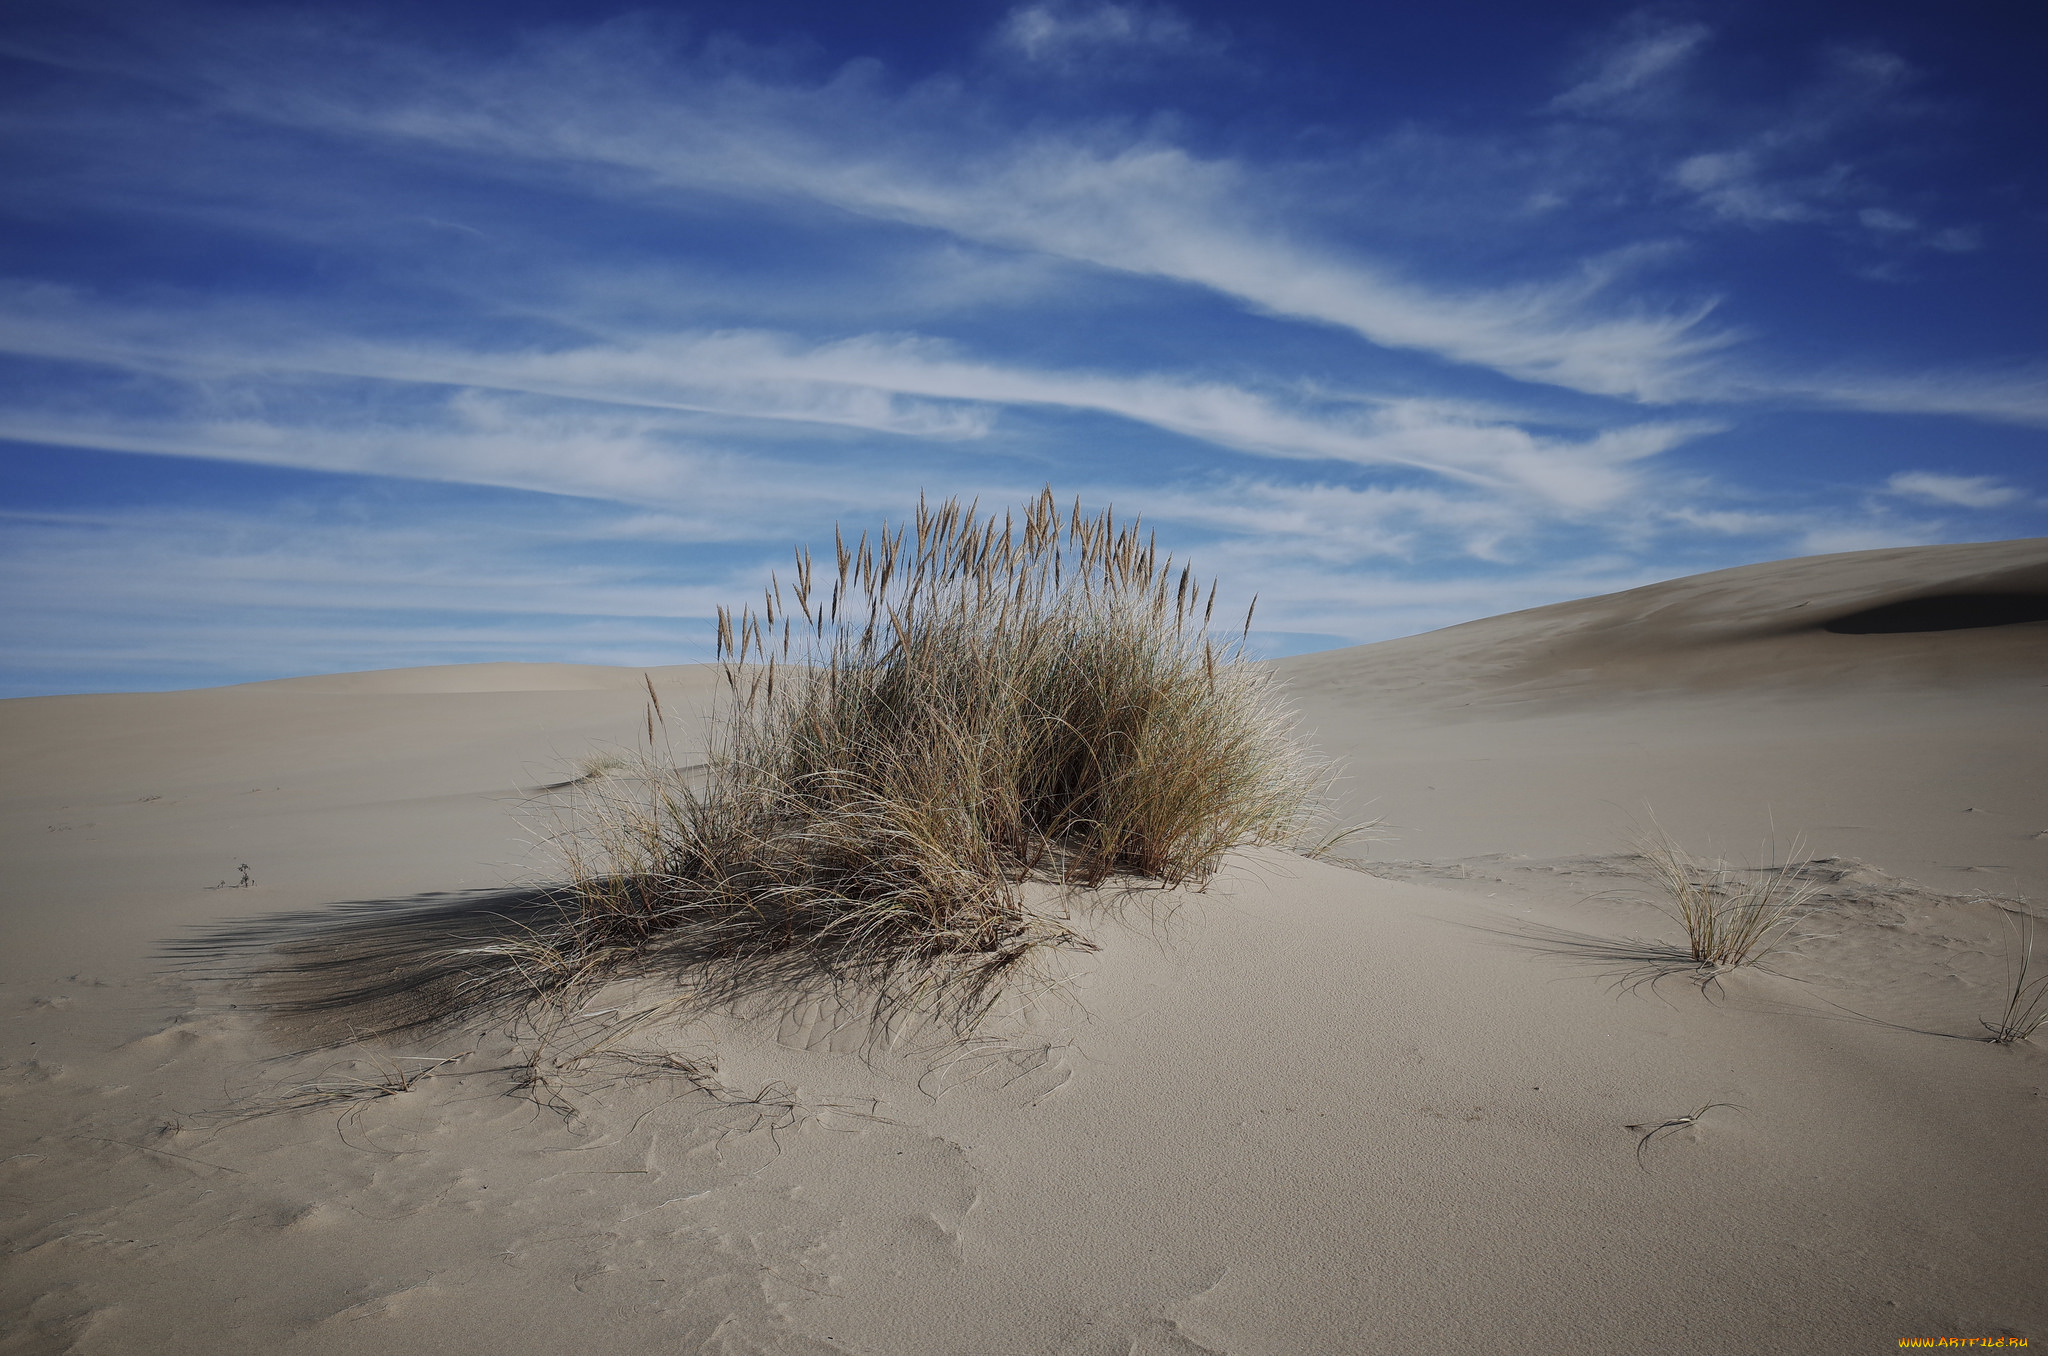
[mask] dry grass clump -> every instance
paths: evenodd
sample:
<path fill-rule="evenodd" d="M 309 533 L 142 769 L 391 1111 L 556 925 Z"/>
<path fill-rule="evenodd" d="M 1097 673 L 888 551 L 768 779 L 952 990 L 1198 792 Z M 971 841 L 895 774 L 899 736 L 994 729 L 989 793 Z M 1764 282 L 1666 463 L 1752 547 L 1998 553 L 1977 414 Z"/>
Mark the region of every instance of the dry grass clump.
<path fill-rule="evenodd" d="M 1774 867 L 1740 869 L 1721 861 L 1703 862 L 1692 857 L 1670 837 L 1660 832 L 1637 845 L 1654 879 L 1670 898 L 1666 907 L 1684 928 L 1691 959 L 1710 973 L 1758 962 L 1789 935 L 1792 927 L 1809 909 L 1819 884 L 1803 876 L 1793 861 Z M 1791 857 L 1799 856 L 1796 843 Z"/>
<path fill-rule="evenodd" d="M 2009 1000 L 1997 1023 L 1982 1021 L 1992 1043 L 2011 1044 L 2029 1039 L 2048 1024 L 2048 974 L 2032 974 L 2036 921 L 2031 915 L 2008 909 L 2002 911 L 2014 936 L 2007 957 Z"/>
<path fill-rule="evenodd" d="M 719 612 L 719 653 L 730 697 L 705 764 L 680 769 L 651 758 L 637 775 L 592 785 L 580 824 L 563 839 L 577 892 L 572 923 L 535 943 L 531 960 L 555 983 L 608 969 L 623 956 L 662 953 L 728 976 L 775 974 L 858 981 L 898 1004 L 978 1014 L 1004 974 L 1043 943 L 1082 944 L 1063 914 L 1028 907 L 1022 885 L 1034 878 L 1090 889 L 1129 876 L 1172 885 L 1204 880 L 1233 845 L 1293 841 L 1317 807 L 1327 770 L 1288 737 L 1288 719 L 1264 673 L 1243 660 L 1251 614 L 1236 639 L 1220 643 L 1208 630 L 1216 596 L 1129 524 L 1058 508 L 1048 489 L 1018 521 L 978 517 L 973 506 L 920 504 L 914 525 L 848 544 L 839 534 L 829 574 L 800 549 L 791 586 L 774 581 L 760 611 Z M 649 747 L 666 723 L 650 685 Z"/>

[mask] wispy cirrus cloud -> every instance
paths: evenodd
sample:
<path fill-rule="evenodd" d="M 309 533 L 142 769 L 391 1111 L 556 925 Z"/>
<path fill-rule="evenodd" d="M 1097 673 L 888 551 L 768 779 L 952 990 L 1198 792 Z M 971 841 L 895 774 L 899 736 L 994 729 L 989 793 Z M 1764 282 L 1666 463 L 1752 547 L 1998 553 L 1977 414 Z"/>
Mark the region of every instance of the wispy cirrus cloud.
<path fill-rule="evenodd" d="M 1537 433 L 1519 422 L 1439 401 L 1351 396 L 1336 402 L 1307 393 L 1177 376 L 1029 368 L 967 357 L 952 344 L 911 335 L 862 336 L 820 344 L 758 330 L 659 335 L 626 343 L 502 351 L 331 339 L 299 333 L 272 315 L 127 313 L 59 306 L 0 322 L 0 348 L 216 384 L 282 378 L 361 379 L 450 390 L 435 414 L 396 443 L 388 418 L 338 440 L 331 402 L 318 402 L 328 435 L 246 419 L 201 418 L 175 446 L 264 460 L 292 456 L 392 475 L 405 463 L 426 474 L 532 487 L 550 469 L 563 492 L 655 495 L 674 472 L 649 442 L 658 432 L 685 433 L 637 411 L 664 411 L 773 422 L 841 426 L 909 438 L 952 441 L 985 439 L 1000 408 L 1047 406 L 1113 416 L 1253 457 L 1396 467 L 1546 505 L 1550 513 L 1598 509 L 1634 492 L 1637 465 L 1718 426 L 1700 421 L 1631 422 L 1580 436 Z M 51 419 L 17 410 L 0 423 L 15 438 L 154 450 L 167 444 L 113 421 Z M 574 401 L 615 410 L 569 414 L 491 400 L 484 392 Z M 248 338 L 190 340 L 239 319 Z M 370 461 L 373 448 L 406 450 Z"/>
<path fill-rule="evenodd" d="M 1583 78 L 1550 101 L 1551 109 L 1582 113 L 1611 108 L 1641 93 L 1682 66 L 1711 38 L 1711 29 L 1700 23 L 1669 23 L 1640 12 L 1625 19 L 1619 30 L 1597 49 Z"/>
<path fill-rule="evenodd" d="M 1816 202 L 1831 196 L 1841 177 L 1838 172 L 1824 172 L 1819 179 L 1798 180 L 1767 174 L 1754 149 L 1703 152 L 1687 157 L 1672 170 L 1672 180 L 1719 220 L 1749 225 L 1814 221 L 1824 215 Z"/>
<path fill-rule="evenodd" d="M 412 154 L 461 156 L 464 173 L 558 184 L 638 209 L 705 192 L 770 204 L 798 202 L 936 232 L 976 248 L 1210 289 L 1264 315 L 1334 326 L 1382 347 L 1425 353 L 1527 382 L 1648 402 L 1727 398 L 1730 353 L 1752 334 L 1711 323 L 1717 297 L 1633 288 L 1630 274 L 1665 251 L 1637 246 L 1599 251 L 1525 281 L 1482 287 L 1444 283 L 1347 239 L 1322 202 L 1340 166 L 1199 152 L 1158 129 L 1101 120 L 1021 127 L 952 81 L 893 88 L 858 63 L 810 82 L 757 69 L 730 54 L 652 58 L 632 24 L 603 25 L 496 62 L 430 58 L 419 51 L 302 23 L 240 36 L 233 53 L 192 61 L 184 78 L 207 101 L 253 122 L 346 139 L 372 138 Z M 1843 159 L 1834 135 L 1878 115 L 1913 72 L 1884 51 L 1847 48 L 1830 56 L 1820 79 L 1738 142 L 1677 152 L 1656 175 L 1714 220 L 1737 224 L 1849 222 L 1874 241 L 1960 253 L 1980 242 L 1973 228 L 1928 221 L 1869 200 L 1874 188 Z M 1703 27 L 1629 21 L 1607 50 L 1574 103 L 1648 87 L 1695 58 L 1709 37 Z M 1585 186 L 1615 182 L 1614 152 L 1565 142 L 1556 167 Z M 1061 23 L 1141 35 L 1140 11 L 1114 7 L 1044 12 Z M 1435 161 L 1463 158 L 1462 149 L 1416 141 L 1408 150 Z M 1493 147 L 1479 159 L 1527 159 L 1527 151 Z M 1402 155 L 1398 136 L 1371 156 Z"/>
<path fill-rule="evenodd" d="M 1735 398 L 1768 398 L 1806 401 L 1845 409 L 1887 413 L 1926 413 L 1956 415 L 1976 420 L 2048 428 L 2048 365 L 1997 363 L 1970 367 L 1901 372 L 1839 373 L 1730 380 L 1728 394 Z"/>
<path fill-rule="evenodd" d="M 1019 127 L 951 83 L 888 90 L 865 68 L 850 67 L 819 83 L 772 79 L 707 58 L 653 67 L 619 26 L 555 42 L 499 64 L 446 61 L 300 25 L 254 36 L 188 65 L 196 96 L 252 122 L 462 158 L 465 172 L 574 184 L 577 191 L 639 204 L 681 193 L 711 192 L 778 201 L 795 200 L 1087 266 L 1209 288 L 1261 313 L 1336 326 L 1368 340 L 1571 390 L 1658 399 L 1733 338 L 1704 326 L 1711 302 L 1614 299 L 1609 259 L 1591 258 L 1551 276 L 1499 287 L 1448 286 L 1371 256 L 1319 221 L 1314 171 L 1198 152 L 1155 131 L 1090 120 L 1065 128 Z M 347 78 L 336 78 L 327 39 L 343 48 Z"/>
<path fill-rule="evenodd" d="M 1895 473 L 1885 481 L 1884 490 L 1888 494 L 1934 504 L 1973 509 L 1988 509 L 2006 506 L 2022 499 L 2022 492 L 1989 476 L 1961 476 L 1921 471 Z"/>
<path fill-rule="evenodd" d="M 1038 0 L 1012 8 L 995 29 L 992 43 L 998 49 L 1035 64 L 1050 65 L 1069 70 L 1107 60 L 1123 63 L 1150 55 L 1177 57 L 1212 54 L 1223 49 L 1222 39 L 1201 33 L 1181 12 L 1162 4 L 1124 3 L 1061 3 L 1057 0 Z"/>
<path fill-rule="evenodd" d="M 1712 78 L 1714 29 L 1649 8 L 1623 16 L 1591 49 L 1572 84 L 1545 106 L 1575 132 L 1585 152 L 1608 159 L 1607 174 L 1648 175 L 1642 191 L 1689 207 L 1688 230 L 1826 228 L 1870 251 L 1964 253 L 1981 245 L 1981 229 L 1967 223 L 1926 221 L 1928 203 L 1903 204 L 1885 179 L 1898 158 L 1902 132 L 1948 121 L 1951 111 L 1923 93 L 1924 73 L 1889 48 L 1865 42 L 1835 42 L 1815 51 L 1807 71 L 1770 95 L 1746 86 L 1737 95 Z M 1883 264 L 1854 265 L 1864 277 L 1888 276 Z"/>
<path fill-rule="evenodd" d="M 0 697 L 55 691 L 175 687 L 418 664 L 551 658 L 569 662 L 630 664 L 709 656 L 711 609 L 755 585 L 748 568 L 677 568 L 656 554 L 593 562 L 605 524 L 588 513 L 477 510 L 453 517 L 412 513 L 371 523 L 300 499 L 291 502 L 219 507 L 0 515 L 0 565 L 11 584 L 0 604 Z"/>
<path fill-rule="evenodd" d="M 1911 94 L 1921 76 L 1904 58 L 1877 46 L 1839 46 L 1823 54 L 1817 75 L 1788 95 L 1782 107 L 1741 135 L 1680 154 L 1669 170 L 1669 184 L 1715 223 L 1756 229 L 1795 225 L 1827 225 L 1877 247 L 1967 252 L 1976 234 L 1974 227 L 1950 223 L 1929 225 L 1893 202 L 1872 168 L 1887 157 L 1883 133 L 1927 120 L 1937 111 Z"/>

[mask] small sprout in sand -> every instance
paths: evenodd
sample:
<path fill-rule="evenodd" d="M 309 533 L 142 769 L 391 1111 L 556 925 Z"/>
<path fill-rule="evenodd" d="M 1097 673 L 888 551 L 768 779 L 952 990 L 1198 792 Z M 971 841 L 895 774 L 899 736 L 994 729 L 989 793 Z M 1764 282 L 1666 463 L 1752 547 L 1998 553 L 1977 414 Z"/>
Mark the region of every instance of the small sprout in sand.
<path fill-rule="evenodd" d="M 1671 899 L 1664 907 L 1676 917 L 1685 931 L 1691 959 L 1711 974 L 1760 961 L 1788 936 L 1791 928 L 1809 909 L 1819 885 L 1803 876 L 1793 859 L 1780 866 L 1743 870 L 1721 861 L 1703 862 L 1693 857 L 1661 831 L 1637 845 L 1653 877 Z M 1795 841 L 1790 856 L 1796 860 L 1802 847 Z"/>
<path fill-rule="evenodd" d="M 2009 995 L 2005 1010 L 1997 1022 L 1982 1021 L 1992 1043 L 2011 1044 L 2029 1039 L 2048 1022 L 2048 974 L 2034 974 L 2033 963 L 2036 920 L 2030 915 L 2014 910 L 2002 910 L 2013 938 L 2006 955 Z"/>
<path fill-rule="evenodd" d="M 1708 1103 L 1686 1115 L 1657 1122 L 1649 1122 L 1627 1125 L 1626 1130 L 1640 1135 L 1636 1153 L 1640 1167 L 1647 1171 L 1644 1154 L 1649 1143 L 1661 1134 L 1674 1133 L 1683 1128 L 1695 1125 L 1706 1112 L 1719 1108 L 1742 1110 L 1737 1104 L 1721 1103 Z"/>

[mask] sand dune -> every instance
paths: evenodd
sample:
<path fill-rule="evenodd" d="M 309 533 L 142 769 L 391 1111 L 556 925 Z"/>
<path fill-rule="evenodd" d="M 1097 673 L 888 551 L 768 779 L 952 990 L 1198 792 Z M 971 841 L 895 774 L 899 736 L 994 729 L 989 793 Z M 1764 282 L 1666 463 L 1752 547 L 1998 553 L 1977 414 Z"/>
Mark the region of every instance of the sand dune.
<path fill-rule="evenodd" d="M 649 680 L 665 685 L 689 682 L 694 666 L 660 666 L 642 670 L 586 665 L 501 662 L 477 664 L 435 666 L 294 678 L 242 685 L 233 690 L 259 689 L 297 694 L 367 695 L 411 695 L 520 692 L 644 692 L 643 683 Z"/>
<path fill-rule="evenodd" d="M 524 1033 L 493 1022 L 382 1045 L 346 1043 L 371 1008 L 338 1002 L 288 1020 L 261 1010 L 285 980 L 250 973 L 300 958 L 300 992 L 356 992 L 452 939 L 502 926 L 549 872 L 545 793 L 644 725 L 641 672 L 563 665 L 492 665 L 306 678 L 209 691 L 0 702 L 11 780 L 5 792 L 6 1233 L 4 1352 L 521 1352 L 565 1349 L 800 1353 L 1867 1352 L 1916 1336 L 2048 1336 L 2048 1048 L 1984 1044 L 1977 1021 L 2002 1003 L 2001 902 L 2040 896 L 2048 868 L 2048 541 L 1857 553 L 1726 571 L 1280 664 L 1319 743 L 1349 763 L 1345 809 L 1389 826 L 1353 868 L 1245 852 L 1207 890 L 1101 898 L 1085 922 L 1101 951 L 1067 956 L 970 1041 L 912 1032 L 891 1046 L 829 1003 L 758 995 L 737 1009 L 634 1033 L 639 1061 L 593 1059 L 554 1111 L 510 1093 Z M 1652 819 L 1695 849 L 1799 851 L 1823 895 L 1807 933 L 1771 961 L 1703 988 L 1667 962 L 1675 927 L 1651 904 L 1628 835 Z M 707 669 L 653 670 L 681 738 L 716 695 Z M 625 1012 L 660 997 L 645 981 L 603 995 Z"/>

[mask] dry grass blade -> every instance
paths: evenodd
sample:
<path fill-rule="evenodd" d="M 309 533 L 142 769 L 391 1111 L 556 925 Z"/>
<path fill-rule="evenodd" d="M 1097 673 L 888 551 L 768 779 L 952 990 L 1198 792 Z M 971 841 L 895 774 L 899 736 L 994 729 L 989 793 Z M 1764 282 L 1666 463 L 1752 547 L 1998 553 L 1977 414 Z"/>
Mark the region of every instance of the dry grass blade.
<path fill-rule="evenodd" d="M 224 1114 L 245 1117 L 311 1110 L 323 1107 L 355 1105 L 408 1092 L 448 1064 L 459 1062 L 474 1051 L 458 1055 L 434 1058 L 426 1057 L 371 1058 L 369 1072 L 330 1072 L 314 1080 L 292 1086 L 276 1095 Z"/>
<path fill-rule="evenodd" d="M 1778 866 L 1743 870 L 1722 862 L 1704 862 L 1694 858 L 1668 836 L 1660 833 L 1642 840 L 1637 848 L 1670 901 L 1664 906 L 1683 926 L 1692 960 L 1711 973 L 1757 962 L 1787 938 L 1793 925 L 1809 910 L 1817 885 L 1803 876 L 1793 860 Z M 1791 856 L 1796 859 L 1801 848 L 1795 842 Z"/>
<path fill-rule="evenodd" d="M 1982 1021 L 1992 1043 L 2011 1044 L 2029 1039 L 2048 1024 L 2048 974 L 2034 974 L 2033 965 L 2036 919 L 2016 910 L 2002 909 L 2006 922 L 2012 933 L 2012 940 L 2007 953 L 2008 1002 L 1998 1022 Z"/>
<path fill-rule="evenodd" d="M 1364 841 L 1384 838 L 1387 832 L 1384 820 L 1373 820 L 1331 830 L 1319 839 L 1305 840 L 1297 846 L 1301 854 L 1311 859 L 1354 868 L 1363 865 L 1357 861 L 1340 855 L 1337 849 L 1355 838 Z"/>
<path fill-rule="evenodd" d="M 1680 1129 L 1694 1125 L 1710 1110 L 1721 1108 L 1742 1110 L 1737 1104 L 1723 1103 L 1708 1103 L 1691 1113 L 1659 1122 L 1649 1122 L 1628 1125 L 1624 1129 L 1640 1134 L 1636 1154 L 1640 1167 L 1647 1171 L 1644 1154 L 1650 1143 L 1659 1135 L 1676 1132 Z"/>

